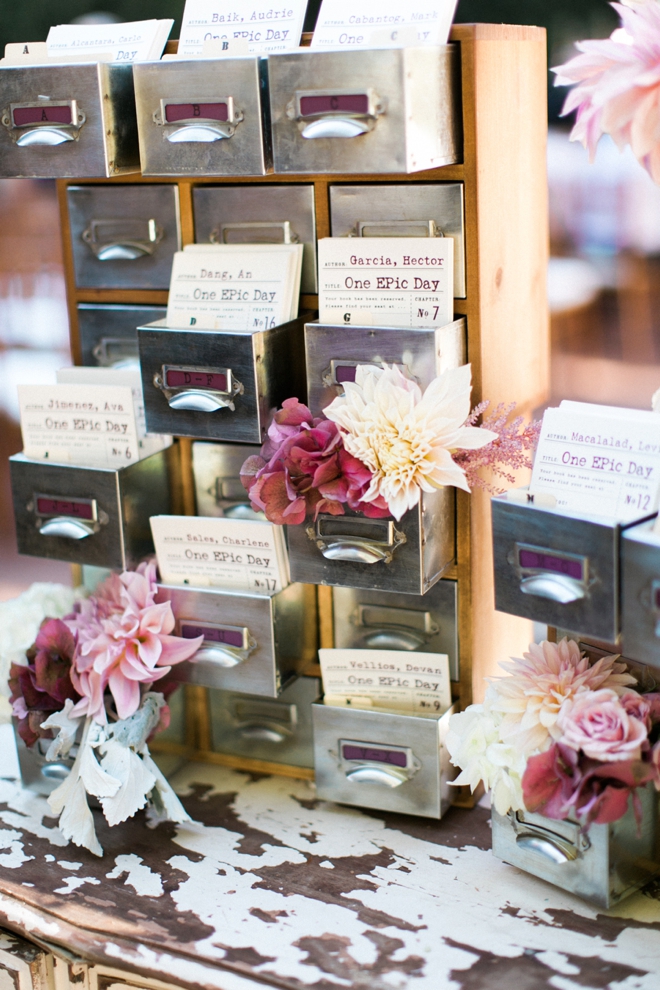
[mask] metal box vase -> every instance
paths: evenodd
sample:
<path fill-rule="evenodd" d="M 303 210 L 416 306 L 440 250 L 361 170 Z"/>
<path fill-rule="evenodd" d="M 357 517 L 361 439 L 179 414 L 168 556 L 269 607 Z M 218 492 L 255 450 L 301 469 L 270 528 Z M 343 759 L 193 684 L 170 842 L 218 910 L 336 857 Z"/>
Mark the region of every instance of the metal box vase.
<path fill-rule="evenodd" d="M 14 737 L 17 751 L 21 780 L 23 787 L 43 796 L 49 795 L 67 778 L 74 763 L 77 750 L 77 743 L 69 755 L 50 762 L 46 758 L 46 754 L 51 744 L 52 739 L 38 739 L 33 746 L 28 747 L 18 733 L 17 728 L 17 719 L 13 717 Z"/>
<path fill-rule="evenodd" d="M 456 581 L 441 579 L 423 596 L 402 594 L 397 592 L 371 591 L 337 587 L 333 589 L 334 644 L 336 648 L 388 650 L 446 654 L 449 659 L 450 678 L 459 681 L 458 623 L 458 585 Z M 414 655 L 410 661 L 414 666 Z"/>
<path fill-rule="evenodd" d="M 622 619 L 621 626 L 623 650 L 624 654 L 655 668 L 660 668 L 660 535 L 654 532 L 654 521 L 651 520 L 625 530 L 622 539 Z"/>
<path fill-rule="evenodd" d="M 642 807 L 641 826 L 639 830 L 631 805 L 622 818 L 611 824 L 593 825 L 584 833 L 578 821 L 559 821 L 525 811 L 511 812 L 505 816 L 492 811 L 492 853 L 500 859 L 603 908 L 608 909 L 643 886 L 660 871 L 658 794 L 650 784 L 638 790 Z"/>
<path fill-rule="evenodd" d="M 56 559 L 105 568 L 124 569 L 133 568 L 145 557 L 154 552 L 149 519 L 151 515 L 168 514 L 172 511 L 171 492 L 175 484 L 176 450 L 171 447 L 125 467 L 115 469 L 77 466 L 29 459 L 20 453 L 9 458 L 18 548 L 20 554 Z"/>
<path fill-rule="evenodd" d="M 165 318 L 166 311 L 165 307 L 153 307 L 125 304 L 111 304 L 79 303 L 77 309 L 78 325 L 81 359 L 82 365 L 116 368 L 138 363 L 137 327 L 146 323 Z"/>
<path fill-rule="evenodd" d="M 282 691 L 277 699 L 227 691 L 213 690 L 209 692 L 211 720 L 212 750 L 228 755 L 299 767 L 313 767 L 312 705 L 321 695 L 321 681 L 317 678 L 302 676 L 296 678 Z"/>
<path fill-rule="evenodd" d="M 356 369 L 360 364 L 395 364 L 416 380 L 423 391 L 432 380 L 447 369 L 456 368 L 466 362 L 466 319 L 462 317 L 443 327 L 423 329 L 331 325 L 314 322 L 305 324 L 305 356 L 309 407 L 315 417 L 340 394 L 346 381 L 355 381 Z"/>
<path fill-rule="evenodd" d="M 312 708 L 314 733 L 314 757 L 316 790 L 319 798 L 345 804 L 438 819 L 444 815 L 451 803 L 450 782 L 454 774 L 444 742 L 453 707 L 441 715 L 413 715 L 396 712 L 353 709 L 314 704 Z"/>
<path fill-rule="evenodd" d="M 173 184 L 88 184 L 66 188 L 76 286 L 84 288 L 169 290 L 173 254 L 181 248 L 178 187 Z"/>
<path fill-rule="evenodd" d="M 370 184 L 352 185 L 337 184 L 329 186 L 331 237 L 451 237 L 454 241 L 454 295 L 458 298 L 466 298 L 464 193 L 463 183 L 436 182 L 416 184 Z"/>
<path fill-rule="evenodd" d="M 219 176 L 264 175 L 271 167 L 269 131 L 263 120 L 267 99 L 266 61 L 257 57 L 230 59 L 197 59 L 136 63 L 134 73 L 142 173 L 147 176 L 175 175 L 190 176 Z"/>
<path fill-rule="evenodd" d="M 338 174 L 410 173 L 460 162 L 462 157 L 460 82 L 460 56 L 456 44 L 437 47 L 330 52 L 297 52 L 269 56 L 269 73 L 274 169 L 276 173 L 315 173 Z"/>
<path fill-rule="evenodd" d="M 621 531 L 627 527 L 607 519 L 560 511 L 529 501 L 515 501 L 503 495 L 492 498 L 495 609 L 614 643 L 620 631 L 620 565 L 619 560 Z"/>
<path fill-rule="evenodd" d="M 201 516 L 213 516 L 240 519 L 264 519 L 264 514 L 253 511 L 246 490 L 240 480 L 241 467 L 248 457 L 259 454 L 261 449 L 260 445 L 220 444 L 204 442 L 194 442 L 192 446 L 193 476 L 195 487 L 197 514 Z"/>
<path fill-rule="evenodd" d="M 191 683 L 224 690 L 276 698 L 291 678 L 313 659 L 315 644 L 310 642 L 309 629 L 315 626 L 316 605 L 313 590 L 298 584 L 291 584 L 279 593 L 267 594 L 227 591 L 216 588 L 195 588 L 180 586 L 159 585 L 156 602 L 170 601 L 176 620 L 176 634 L 189 639 L 204 635 L 204 641 L 194 660 L 173 666 L 172 676 Z"/>
<path fill-rule="evenodd" d="M 243 443 L 262 443 L 274 408 L 291 396 L 305 398 L 303 317 L 270 329 L 248 333 L 208 330 L 180 330 L 166 327 L 164 320 L 138 329 L 138 338 L 147 427 L 149 432 Z"/>
<path fill-rule="evenodd" d="M 133 66 L 129 64 L 82 62 L 84 63 L 0 66 L 0 176 L 52 178 L 112 177 L 139 171 L 139 152 L 133 82 Z"/>
<path fill-rule="evenodd" d="M 317 293 L 316 254 L 316 230 L 314 185 L 306 184 L 205 185 L 193 187 L 193 204 L 196 242 L 224 244 L 257 244 L 302 243 L 303 255 L 301 281 L 301 293 Z"/>

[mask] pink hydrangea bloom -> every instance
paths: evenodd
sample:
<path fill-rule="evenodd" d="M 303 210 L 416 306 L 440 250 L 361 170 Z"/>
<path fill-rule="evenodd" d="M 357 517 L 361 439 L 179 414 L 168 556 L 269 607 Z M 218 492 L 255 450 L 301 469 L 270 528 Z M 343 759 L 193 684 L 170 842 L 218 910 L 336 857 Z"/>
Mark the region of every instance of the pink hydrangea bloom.
<path fill-rule="evenodd" d="M 648 715 L 648 705 L 645 711 L 628 696 L 628 707 L 618 696 L 614 690 L 602 689 L 583 693 L 564 703 L 558 717 L 557 725 L 562 734 L 561 739 L 566 746 L 582 752 L 591 759 L 609 762 L 627 760 L 639 760 L 648 735 L 645 722 L 634 716 L 632 712 Z"/>
<path fill-rule="evenodd" d="M 655 181 L 660 183 L 660 4 L 652 0 L 631 6 L 612 4 L 621 17 L 622 26 L 609 39 L 579 42 L 576 47 L 582 53 L 555 70 L 557 85 L 577 84 L 568 96 L 563 111 L 565 115 L 577 110 L 576 122 L 570 140 L 580 141 L 588 150 L 593 161 L 600 136 L 609 134 L 621 150 L 628 144 Z"/>
<path fill-rule="evenodd" d="M 112 693 L 118 717 L 125 720 L 139 708 L 141 694 L 140 684 L 150 685 L 168 673 L 173 665 L 193 657 L 204 637 L 189 640 L 170 635 L 176 623 L 169 602 L 155 604 L 156 582 L 156 567 L 152 564 L 141 564 L 136 571 L 110 577 L 93 597 L 79 603 L 75 613 L 65 621 L 77 638 L 71 677 L 74 687 L 82 697 L 71 714 L 92 716 L 99 722 L 106 722 L 105 696 L 106 688 Z"/>

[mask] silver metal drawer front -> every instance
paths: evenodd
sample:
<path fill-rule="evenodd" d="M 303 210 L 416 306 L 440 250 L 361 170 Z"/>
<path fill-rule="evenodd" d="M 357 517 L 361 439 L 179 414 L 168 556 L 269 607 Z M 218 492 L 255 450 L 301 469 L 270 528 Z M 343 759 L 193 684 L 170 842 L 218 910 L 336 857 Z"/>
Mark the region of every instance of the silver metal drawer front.
<path fill-rule="evenodd" d="M 174 252 L 181 248 L 178 196 L 178 188 L 172 184 L 94 185 L 68 186 L 67 191 L 76 284 L 85 288 L 168 289 Z"/>
<path fill-rule="evenodd" d="M 653 531 L 654 520 L 630 528 L 623 533 L 621 545 L 622 555 L 622 619 L 621 628 L 624 654 L 656 668 L 660 668 L 660 541 Z"/>
<path fill-rule="evenodd" d="M 409 173 L 455 163 L 461 159 L 461 127 L 458 73 L 460 56 L 456 45 L 445 45 L 438 48 L 331 52 L 297 52 L 269 57 L 269 72 L 274 168 L 276 173 Z M 429 100 L 429 92 L 435 93 L 434 100 Z"/>
<path fill-rule="evenodd" d="M 456 298 L 466 298 L 464 194 L 463 183 L 416 183 L 404 185 L 385 184 L 373 185 L 330 185 L 330 205 L 331 237 L 433 236 L 453 237 L 454 242 L 454 294 Z"/>
<path fill-rule="evenodd" d="M 87 62 L 77 64 L 0 66 L 0 175 L 11 177 L 110 177 L 139 171 L 139 157 L 133 88 L 132 65 Z"/>
<path fill-rule="evenodd" d="M 132 306 L 125 304 L 100 304 L 78 303 L 78 325 L 82 364 L 89 366 L 114 367 L 137 366 L 139 362 L 137 336 L 137 326 L 164 318 L 166 311 L 163 307 Z"/>
<path fill-rule="evenodd" d="M 304 245 L 301 285 L 301 293 L 317 293 L 316 256 L 316 236 L 314 187 L 310 184 L 272 185 L 216 186 L 199 186 L 193 189 L 193 200 L 196 243 L 300 243 Z"/>
<path fill-rule="evenodd" d="M 240 480 L 240 473 L 243 463 L 251 456 L 258 455 L 261 449 L 260 445 L 220 444 L 197 442 L 192 444 L 193 472 L 195 487 L 197 514 L 201 516 L 223 516 L 240 519 L 264 519 L 263 513 L 255 513 L 252 509 L 245 489 Z"/>

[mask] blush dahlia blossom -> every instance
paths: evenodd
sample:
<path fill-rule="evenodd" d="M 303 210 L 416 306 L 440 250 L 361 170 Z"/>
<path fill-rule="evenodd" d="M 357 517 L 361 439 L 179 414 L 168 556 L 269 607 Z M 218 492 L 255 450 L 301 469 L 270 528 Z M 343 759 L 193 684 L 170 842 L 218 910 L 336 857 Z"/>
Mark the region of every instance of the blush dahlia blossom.
<path fill-rule="evenodd" d="M 566 98 L 563 115 L 578 111 L 570 140 L 580 141 L 594 158 L 598 141 L 603 134 L 610 134 L 621 151 L 628 144 L 655 181 L 660 183 L 660 4 L 655 0 L 628 0 L 627 4 L 611 4 L 621 17 L 622 27 L 615 31 L 609 39 L 578 42 L 576 46 L 581 54 L 556 69 L 556 85 L 576 85 Z"/>
<path fill-rule="evenodd" d="M 70 681 L 82 699 L 73 707 L 72 716 L 92 716 L 97 722 L 106 723 L 105 693 L 108 688 L 114 700 L 118 718 L 127 719 L 140 707 L 141 693 L 140 685 L 150 685 L 170 672 L 172 665 L 191 658 L 201 645 L 203 637 L 189 640 L 170 635 L 176 623 L 169 602 L 154 604 L 156 588 L 156 567 L 152 564 L 141 564 L 136 571 L 111 576 L 92 598 L 79 602 L 75 612 L 65 620 L 69 628 L 76 636 L 76 645 Z"/>
<path fill-rule="evenodd" d="M 423 394 L 417 383 L 409 379 L 395 366 L 359 365 L 357 369 L 355 382 L 345 382 L 344 394 L 336 398 L 324 411 L 325 416 L 339 427 L 346 451 L 365 465 L 371 473 L 372 479 L 363 496 L 364 503 L 384 502 L 397 520 L 419 503 L 421 492 L 432 492 L 445 486 L 454 486 L 470 492 L 464 469 L 453 460 L 452 452 L 458 449 L 478 449 L 497 440 L 498 434 L 486 429 L 465 424 L 470 414 L 471 372 L 470 365 L 448 370 L 430 383 Z"/>

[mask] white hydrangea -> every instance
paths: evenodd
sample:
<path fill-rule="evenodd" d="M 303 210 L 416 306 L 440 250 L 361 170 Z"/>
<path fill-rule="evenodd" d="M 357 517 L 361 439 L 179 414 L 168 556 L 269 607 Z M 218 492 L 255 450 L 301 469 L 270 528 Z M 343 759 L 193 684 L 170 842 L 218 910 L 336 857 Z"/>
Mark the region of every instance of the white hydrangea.
<path fill-rule="evenodd" d="M 10 715 L 10 708 L 5 699 L 9 696 L 8 680 L 11 663 L 23 664 L 27 662 L 26 651 L 33 644 L 41 624 L 45 618 L 61 618 L 71 612 L 75 601 L 82 593 L 80 589 L 75 589 L 56 583 L 41 583 L 37 582 L 15 599 L 0 603 L 0 721 L 7 721 Z"/>

